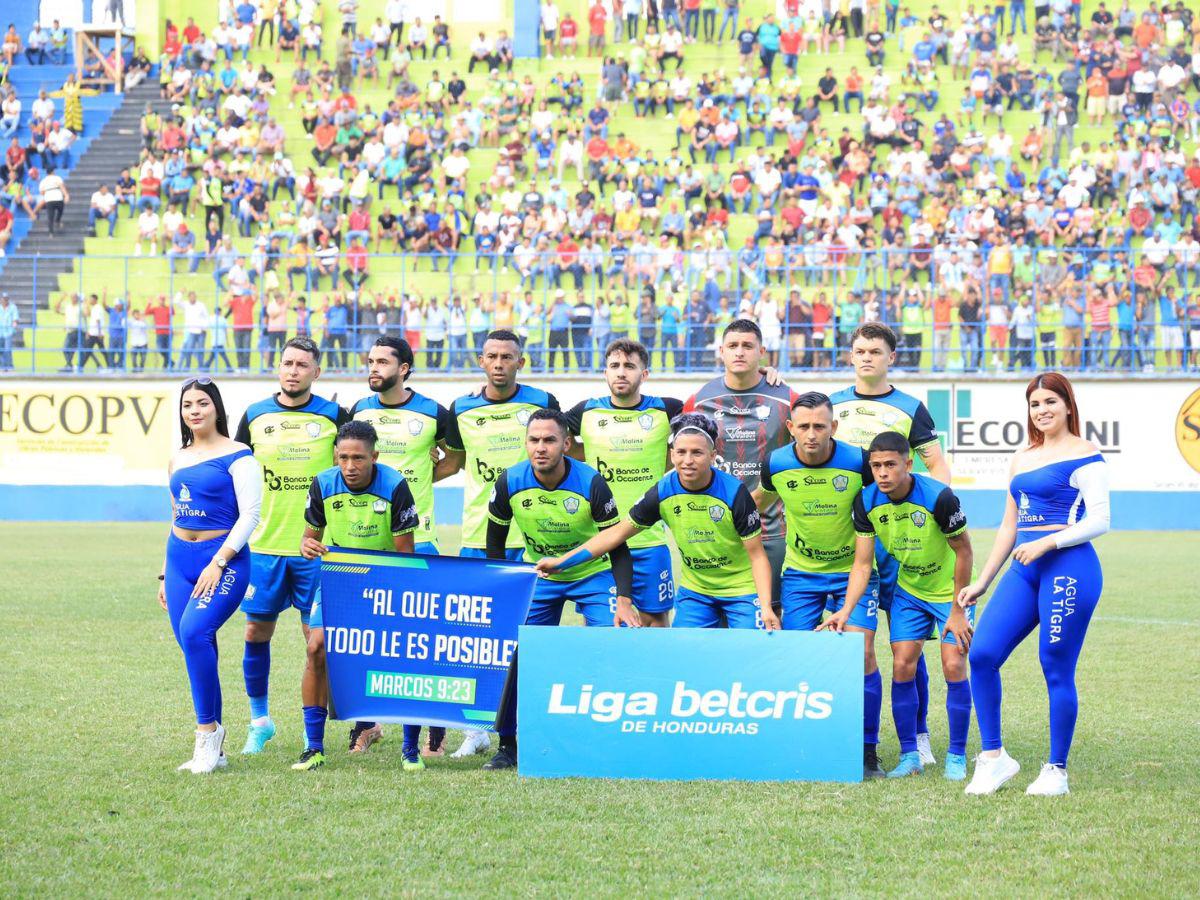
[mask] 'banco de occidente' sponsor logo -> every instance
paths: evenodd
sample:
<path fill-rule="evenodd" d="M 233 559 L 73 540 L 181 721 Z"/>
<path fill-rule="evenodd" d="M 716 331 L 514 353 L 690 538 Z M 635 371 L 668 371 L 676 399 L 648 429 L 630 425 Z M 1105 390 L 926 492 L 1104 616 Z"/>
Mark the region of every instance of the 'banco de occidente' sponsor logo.
<path fill-rule="evenodd" d="M 1176 444 L 1181 455 L 1191 468 L 1200 473 L 1200 387 L 1189 395 L 1181 406 L 1176 418 L 1175 431 Z"/>
<path fill-rule="evenodd" d="M 625 691 L 598 689 L 592 684 L 569 685 L 561 681 L 551 684 L 546 710 L 549 715 L 584 716 L 599 724 L 617 725 L 622 732 L 680 734 L 753 735 L 758 733 L 760 724 L 767 721 L 827 719 L 834 711 L 835 695 L 832 691 L 814 690 L 806 681 L 780 689 L 747 689 L 743 682 L 736 681 L 726 687 L 701 689 L 681 680 L 674 682 L 670 689 Z"/>

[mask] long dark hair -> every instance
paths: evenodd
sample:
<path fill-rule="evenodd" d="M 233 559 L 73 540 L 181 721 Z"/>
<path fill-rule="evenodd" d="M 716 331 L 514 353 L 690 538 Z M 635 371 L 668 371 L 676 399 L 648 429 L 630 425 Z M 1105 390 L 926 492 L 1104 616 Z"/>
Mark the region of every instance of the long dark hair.
<path fill-rule="evenodd" d="M 216 409 L 216 428 L 219 434 L 228 439 L 229 435 L 227 415 L 219 388 L 208 378 L 199 378 L 186 381 L 181 389 L 179 403 L 179 422 L 182 439 L 181 448 L 187 448 L 194 443 L 194 434 L 186 423 L 182 414 L 182 403 L 184 394 L 188 391 L 194 389 L 202 392 L 209 396 Z"/>
<path fill-rule="evenodd" d="M 1026 389 L 1027 411 L 1030 396 L 1036 389 L 1045 389 L 1057 395 L 1065 403 L 1068 412 L 1067 427 L 1070 433 L 1078 437 L 1081 432 L 1079 413 L 1072 385 L 1067 377 L 1057 372 L 1048 372 L 1037 376 L 1030 381 Z M 1034 423 L 1032 415 L 1027 412 L 1027 428 L 1028 440 L 1031 447 L 1041 446 L 1044 442 L 1044 436 Z"/>

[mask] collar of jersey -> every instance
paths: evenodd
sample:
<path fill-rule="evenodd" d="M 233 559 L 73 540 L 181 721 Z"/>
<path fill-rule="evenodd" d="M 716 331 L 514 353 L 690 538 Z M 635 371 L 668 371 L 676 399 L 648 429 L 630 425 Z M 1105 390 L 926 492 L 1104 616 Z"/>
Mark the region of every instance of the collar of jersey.
<path fill-rule="evenodd" d="M 854 394 L 857 399 L 866 400 L 881 400 L 894 394 L 897 390 L 894 385 L 889 385 L 887 391 L 881 394 L 876 394 L 870 395 L 861 393 L 856 388 L 852 388 Z"/>
<path fill-rule="evenodd" d="M 913 473 L 910 489 L 900 500 L 894 500 L 885 492 L 881 491 L 891 504 L 895 505 L 899 505 L 909 501 L 916 490 L 917 486 L 917 477 L 916 473 Z"/>

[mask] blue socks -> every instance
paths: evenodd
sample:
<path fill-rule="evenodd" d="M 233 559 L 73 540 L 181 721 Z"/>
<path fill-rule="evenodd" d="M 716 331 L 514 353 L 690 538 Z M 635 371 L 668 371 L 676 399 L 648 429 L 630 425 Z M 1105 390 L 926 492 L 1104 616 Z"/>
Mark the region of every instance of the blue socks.
<path fill-rule="evenodd" d="M 916 733 L 928 733 L 927 717 L 929 702 L 929 673 L 923 652 L 918 658 L 916 672 L 915 681 L 918 701 Z"/>
<path fill-rule="evenodd" d="M 245 642 L 243 669 L 246 691 L 250 701 L 252 719 L 263 718 L 269 716 L 268 697 L 268 685 L 271 662 L 270 642 Z"/>
<path fill-rule="evenodd" d="M 864 676 L 864 744 L 878 744 L 882 699 L 882 678 L 878 669 L 870 674 Z"/>
<path fill-rule="evenodd" d="M 915 679 L 905 682 L 893 681 L 891 699 L 893 717 L 900 746 L 901 753 L 917 752 L 916 727 L 918 700 Z"/>
<path fill-rule="evenodd" d="M 971 715 L 972 701 L 970 682 L 966 679 L 956 682 L 947 682 L 947 690 L 946 707 L 949 726 L 949 736 L 948 753 L 960 756 L 965 755 Z"/>
<path fill-rule="evenodd" d="M 312 706 L 304 706 L 303 715 L 307 749 L 313 749 L 323 752 L 323 743 L 327 713 L 326 707 Z"/>
<path fill-rule="evenodd" d="M 403 733 L 402 756 L 406 759 L 413 759 L 419 752 L 419 742 L 421 729 L 421 725 L 411 725 L 407 724 L 403 726 Z"/>

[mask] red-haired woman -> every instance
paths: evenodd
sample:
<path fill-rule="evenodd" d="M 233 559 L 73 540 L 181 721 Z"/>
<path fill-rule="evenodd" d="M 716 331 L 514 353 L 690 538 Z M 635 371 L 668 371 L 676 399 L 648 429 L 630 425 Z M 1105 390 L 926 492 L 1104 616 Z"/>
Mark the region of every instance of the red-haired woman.
<path fill-rule="evenodd" d="M 967 794 L 992 794 L 1016 775 L 1021 766 L 1005 752 L 1001 739 L 1001 690 L 1000 669 L 1013 650 L 1039 625 L 1039 655 L 1049 694 L 1050 748 L 1048 761 L 1025 793 L 1036 795 L 1068 794 L 1066 765 L 1078 711 L 1075 670 L 1089 622 L 1102 592 L 1102 571 L 1091 541 L 1109 530 L 1109 488 L 1106 462 L 1094 446 L 1080 437 L 1080 418 L 1071 384 L 1062 374 L 1051 372 L 1036 377 L 1027 385 L 1028 446 L 1014 455 L 1005 515 L 992 551 L 977 580 L 960 591 L 958 602 L 967 607 L 983 596 L 1011 553 L 1014 562 L 997 587 L 979 623 L 970 651 L 971 685 L 983 747 Z"/>

